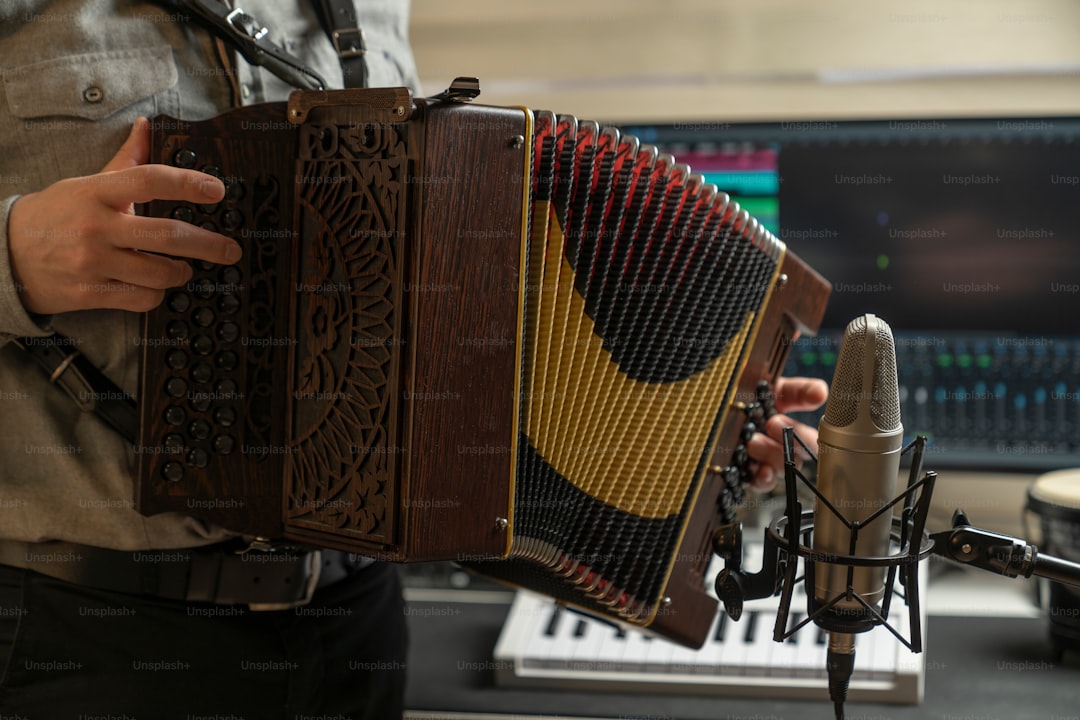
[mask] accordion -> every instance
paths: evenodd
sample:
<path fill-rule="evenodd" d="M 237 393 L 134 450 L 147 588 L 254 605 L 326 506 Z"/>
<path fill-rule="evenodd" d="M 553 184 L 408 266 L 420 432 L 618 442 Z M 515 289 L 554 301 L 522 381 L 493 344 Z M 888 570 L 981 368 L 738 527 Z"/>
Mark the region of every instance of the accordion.
<path fill-rule="evenodd" d="M 241 533 L 397 561 L 453 560 L 608 618 L 624 621 L 690 645 L 701 645 L 716 610 L 704 580 L 715 526 L 731 514 L 722 501 L 745 477 L 746 407 L 782 369 L 793 335 L 816 331 L 831 287 L 731 199 L 664 153 L 614 129 L 552 113 L 474 105 L 450 94 L 417 100 L 401 88 L 293 93 L 289 101 L 241 108 L 198 123 L 159 117 L 152 122 L 152 161 L 201 170 L 224 180 L 226 197 L 212 206 L 155 200 L 140 212 L 199 224 L 237 239 L 246 254 L 234 267 L 195 262 L 195 276 L 144 317 L 136 507 L 141 513 L 184 512 Z"/>

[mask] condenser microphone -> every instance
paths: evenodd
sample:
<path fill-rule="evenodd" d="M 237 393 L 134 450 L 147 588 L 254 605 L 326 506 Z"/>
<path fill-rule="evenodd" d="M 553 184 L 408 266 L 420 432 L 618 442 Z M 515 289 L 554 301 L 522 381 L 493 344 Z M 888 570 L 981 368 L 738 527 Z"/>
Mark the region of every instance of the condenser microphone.
<path fill-rule="evenodd" d="M 869 519 L 892 501 L 895 494 L 903 442 L 894 341 L 889 325 L 871 313 L 853 320 L 846 328 L 823 418 L 819 425 L 817 499 L 815 503 L 812 546 L 813 588 L 807 591 L 809 610 L 814 622 L 829 633 L 827 668 L 831 695 L 840 719 L 854 663 L 854 635 L 871 629 L 885 589 L 885 568 L 836 564 L 835 556 L 880 557 L 890 554 L 891 512 Z"/>

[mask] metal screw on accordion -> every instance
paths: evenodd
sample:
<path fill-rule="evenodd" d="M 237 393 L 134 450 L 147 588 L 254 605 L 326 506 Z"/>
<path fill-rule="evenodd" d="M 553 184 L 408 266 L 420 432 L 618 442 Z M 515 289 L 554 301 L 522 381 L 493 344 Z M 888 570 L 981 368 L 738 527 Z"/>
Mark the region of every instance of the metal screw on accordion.
<path fill-rule="evenodd" d="M 777 279 L 777 289 L 784 287 L 789 279 L 786 273 L 781 273 Z"/>
<path fill-rule="evenodd" d="M 510 142 L 510 146 L 515 149 L 519 149 L 523 147 L 525 140 L 524 136 L 521 135 L 517 135 L 512 138 Z"/>
<path fill-rule="evenodd" d="M 497 517 L 495 524 L 497 529 L 501 530 L 505 530 L 509 527 L 509 522 L 507 518 L 501 517 Z"/>

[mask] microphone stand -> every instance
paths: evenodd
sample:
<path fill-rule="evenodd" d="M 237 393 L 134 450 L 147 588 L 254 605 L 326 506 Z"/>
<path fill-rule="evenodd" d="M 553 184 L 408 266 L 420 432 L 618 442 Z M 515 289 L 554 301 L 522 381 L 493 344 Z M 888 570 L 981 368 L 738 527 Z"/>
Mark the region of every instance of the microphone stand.
<path fill-rule="evenodd" d="M 882 626 L 913 652 L 922 651 L 922 635 L 917 563 L 929 556 L 933 543 L 924 530 L 936 475 L 931 471 L 919 478 L 926 439 L 922 436 L 902 450 L 902 455 L 914 451 L 906 490 L 861 521 L 851 521 L 838 510 L 796 466 L 794 445 L 797 441 L 811 461 L 817 461 L 814 453 L 806 446 L 790 426 L 783 433 L 786 502 L 784 515 L 774 520 L 765 533 L 763 566 L 756 574 L 741 570 L 742 528 L 737 523 L 719 528 L 713 538 L 714 551 L 725 559 L 725 568 L 716 579 L 716 591 L 730 619 L 739 620 L 744 600 L 781 595 L 772 639 L 781 643 L 809 623 L 823 620 L 840 601 L 855 601 L 863 607 L 834 629 L 849 636 Z M 797 492 L 798 481 L 802 481 L 826 508 L 850 531 L 849 554 L 823 554 L 812 549 L 814 511 L 803 511 Z M 789 630 L 787 626 L 795 584 L 803 581 L 807 588 L 813 587 L 817 563 L 839 566 L 846 575 L 846 589 L 830 598 L 818 599 L 808 590 L 808 616 Z M 882 515 L 893 512 L 902 503 L 900 514 L 892 519 L 890 544 L 899 550 L 894 554 L 880 557 L 854 554 L 860 530 Z M 843 655 L 844 662 L 828 662 L 829 686 L 838 719 L 842 719 L 848 684 L 853 668 L 854 644 Z M 855 567 L 878 567 L 887 572 L 880 607 L 871 606 L 854 588 Z M 908 607 L 908 638 L 887 623 L 896 579 L 904 589 L 903 597 Z M 800 557 L 805 567 L 804 577 L 797 577 Z M 833 625 L 839 622 L 834 616 L 827 621 Z"/>
<path fill-rule="evenodd" d="M 932 553 L 963 564 L 1012 578 L 1035 575 L 1080 588 L 1080 564 L 1037 552 L 1037 547 L 1021 539 L 972 527 L 962 509 L 954 513 L 952 529 L 930 535 L 925 530 L 936 475 L 933 471 L 921 472 L 926 438 L 921 436 L 904 448 L 902 455 L 914 450 L 906 490 L 862 522 L 848 522 L 796 466 L 794 445 L 797 441 L 812 462 L 817 459 L 790 426 L 783 431 L 786 503 L 784 515 L 774 520 L 765 531 L 763 567 L 756 574 L 742 570 L 742 527 L 738 522 L 720 526 L 713 535 L 713 550 L 725 560 L 725 567 L 715 581 L 716 592 L 728 616 L 736 622 L 741 616 L 744 600 L 781 595 L 773 636 L 775 642 L 784 642 L 804 626 L 824 616 L 835 604 L 844 599 L 860 601 L 866 613 L 849 628 L 855 634 L 882 625 L 913 653 L 922 652 L 922 637 L 918 564 Z M 798 480 L 803 482 L 851 531 L 852 555 L 822 555 L 811 550 L 814 511 L 803 511 L 797 495 Z M 812 587 L 816 562 L 844 566 L 847 571 L 847 591 L 823 602 L 813 600 L 813 592 L 807 593 L 810 604 L 808 617 L 789 630 L 787 626 L 794 587 L 800 581 Z M 902 502 L 902 511 L 892 519 L 891 542 L 897 553 L 880 557 L 853 555 L 859 529 Z M 887 567 L 885 590 L 880 609 L 871 606 L 852 589 L 854 567 Z M 896 579 L 904 589 L 903 598 L 908 607 L 909 623 L 907 639 L 887 622 Z M 830 691 L 838 718 L 842 718 L 848 681 L 830 668 Z M 799 557 L 804 559 L 805 576 L 798 576 Z"/>
<path fill-rule="evenodd" d="M 1080 588 L 1080 564 L 1041 553 L 1036 546 L 1018 538 L 988 531 L 970 525 L 967 516 L 961 508 L 954 512 L 952 529 L 932 534 L 934 553 L 959 563 L 1011 578 L 1022 576 L 1027 579 L 1033 575 Z"/>

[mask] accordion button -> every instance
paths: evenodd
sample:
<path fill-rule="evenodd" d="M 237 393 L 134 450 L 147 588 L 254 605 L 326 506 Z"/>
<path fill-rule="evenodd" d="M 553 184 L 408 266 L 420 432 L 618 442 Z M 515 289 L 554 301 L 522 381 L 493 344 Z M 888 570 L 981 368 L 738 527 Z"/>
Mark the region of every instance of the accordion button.
<path fill-rule="evenodd" d="M 214 421 L 219 425 L 223 427 L 230 427 L 235 423 L 236 417 L 236 410 L 230 407 L 220 407 L 215 410 L 214 415 Z"/>
<path fill-rule="evenodd" d="M 219 179 L 223 178 L 223 173 L 220 167 L 213 165 L 205 165 L 201 170 L 201 172 Z"/>
<path fill-rule="evenodd" d="M 178 406 L 169 406 L 165 411 L 164 416 L 165 422 L 170 425 L 177 426 L 181 425 L 185 422 L 187 415 L 184 409 Z"/>
<path fill-rule="evenodd" d="M 203 420 L 194 420 L 189 427 L 189 431 L 192 437 L 197 440 L 204 440 L 209 437 L 211 430 L 210 424 Z"/>
<path fill-rule="evenodd" d="M 166 330 L 167 336 L 172 339 L 179 340 L 185 340 L 189 335 L 189 330 L 187 324 L 182 321 L 176 320 L 168 323 Z"/>
<path fill-rule="evenodd" d="M 212 214 L 216 212 L 220 204 L 203 204 L 198 207 L 204 214 Z M 200 227 L 211 232 L 218 232 L 218 225 L 210 220 L 200 223 Z"/>
<path fill-rule="evenodd" d="M 227 294 L 220 297 L 217 307 L 220 312 L 224 314 L 234 314 L 239 308 L 241 303 L 238 297 L 231 294 Z"/>
<path fill-rule="evenodd" d="M 230 286 L 235 290 L 241 281 L 242 277 L 240 270 L 233 266 L 227 266 L 221 270 L 220 278 L 223 284 Z"/>
<path fill-rule="evenodd" d="M 173 218 L 190 224 L 194 223 L 195 219 L 195 213 L 190 207 L 184 206 L 179 206 L 174 208 L 171 214 Z"/>
<path fill-rule="evenodd" d="M 190 169 L 194 167 L 197 161 L 197 155 L 189 149 L 180 149 L 173 155 L 173 164 L 178 167 L 188 169 Z"/>
<path fill-rule="evenodd" d="M 183 378 L 175 377 L 169 380 L 166 385 L 166 391 L 168 395 L 174 398 L 181 398 L 186 395 L 188 386 L 186 381 Z"/>
<path fill-rule="evenodd" d="M 244 197 L 245 191 L 244 183 L 238 180 L 236 181 L 226 182 L 226 200 L 230 202 L 238 202 Z"/>
<path fill-rule="evenodd" d="M 170 454 L 176 454 L 183 453 L 185 448 L 185 442 L 182 435 L 175 433 L 170 433 L 164 438 L 163 445 L 164 451 Z"/>
<path fill-rule="evenodd" d="M 217 354 L 215 358 L 217 367 L 223 370 L 232 370 L 236 368 L 238 360 L 236 353 L 229 351 L 225 351 Z"/>
<path fill-rule="evenodd" d="M 214 283 L 206 281 L 200 281 L 198 282 L 189 284 L 189 288 L 201 299 L 209 299 L 215 295 L 216 287 Z"/>
<path fill-rule="evenodd" d="M 200 393 L 194 394 L 191 400 L 191 407 L 198 412 L 202 413 L 208 411 L 212 404 L 211 398 L 205 393 Z"/>
<path fill-rule="evenodd" d="M 219 381 L 216 385 L 215 390 L 218 394 L 226 397 L 230 397 L 237 394 L 237 387 L 236 382 L 227 378 Z"/>
<path fill-rule="evenodd" d="M 212 353 L 214 348 L 213 340 L 208 335 L 197 335 L 192 342 L 192 347 L 197 354 L 204 355 L 208 355 Z"/>
<path fill-rule="evenodd" d="M 172 350 L 167 354 L 166 361 L 170 368 L 176 370 L 181 370 L 187 367 L 189 359 L 187 353 L 181 350 Z"/>
<path fill-rule="evenodd" d="M 217 331 L 217 335 L 220 340 L 224 342 L 232 342 L 236 341 L 240 334 L 239 327 L 236 323 L 229 322 L 225 322 L 218 327 Z"/>
<path fill-rule="evenodd" d="M 171 310 L 175 312 L 186 312 L 191 304 L 191 300 L 190 296 L 183 292 L 178 292 L 170 294 L 168 303 Z"/>
<path fill-rule="evenodd" d="M 243 224 L 244 219 L 243 214 L 235 210 L 230 210 L 225 212 L 222 218 L 222 226 L 227 231 L 234 231 L 240 228 Z"/>
<path fill-rule="evenodd" d="M 208 453 L 204 450 L 196 448 L 189 453 L 187 457 L 188 464 L 197 468 L 204 468 L 208 464 L 209 458 Z"/>
<path fill-rule="evenodd" d="M 200 308 L 191 316 L 196 325 L 203 327 L 209 327 L 214 324 L 214 311 L 209 308 Z"/>
<path fill-rule="evenodd" d="M 162 475 L 165 480 L 171 482 L 178 482 L 183 479 L 184 471 L 181 464 L 174 462 L 169 462 L 164 465 L 162 469 Z"/>
<path fill-rule="evenodd" d="M 203 362 L 199 362 L 192 368 L 191 375 L 192 379 L 198 383 L 207 383 L 213 378 L 213 368 L 207 363 Z"/>
<path fill-rule="evenodd" d="M 219 454 L 225 455 L 229 454 L 233 451 L 235 443 L 234 439 L 230 436 L 226 435 L 219 435 L 214 438 L 212 445 L 213 450 Z"/>

